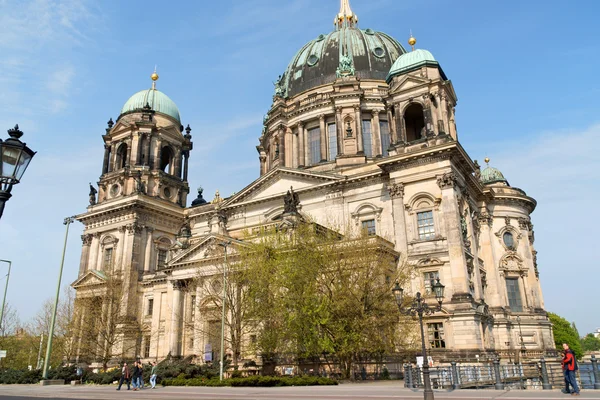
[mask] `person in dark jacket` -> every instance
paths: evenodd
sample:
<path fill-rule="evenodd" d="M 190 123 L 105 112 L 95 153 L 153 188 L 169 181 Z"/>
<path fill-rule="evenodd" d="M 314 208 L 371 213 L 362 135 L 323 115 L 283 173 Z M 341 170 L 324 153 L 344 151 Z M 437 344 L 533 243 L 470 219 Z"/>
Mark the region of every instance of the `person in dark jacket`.
<path fill-rule="evenodd" d="M 564 354 L 562 362 L 562 368 L 564 373 L 565 381 L 566 388 L 565 393 L 570 393 L 574 396 L 579 396 L 579 390 L 576 378 L 576 363 L 575 356 L 572 350 L 570 349 L 568 344 L 563 343 Z"/>
<path fill-rule="evenodd" d="M 120 390 L 121 387 L 124 381 L 127 383 L 127 390 L 130 390 L 130 379 L 131 377 L 129 368 L 126 362 L 123 363 L 123 364 L 121 377 L 119 383 L 118 388 L 115 390 Z"/>
<path fill-rule="evenodd" d="M 140 388 L 140 384 L 141 370 L 140 364 L 137 360 L 136 362 L 135 360 L 132 375 L 132 384 L 134 388 L 133 390 L 136 391 Z"/>

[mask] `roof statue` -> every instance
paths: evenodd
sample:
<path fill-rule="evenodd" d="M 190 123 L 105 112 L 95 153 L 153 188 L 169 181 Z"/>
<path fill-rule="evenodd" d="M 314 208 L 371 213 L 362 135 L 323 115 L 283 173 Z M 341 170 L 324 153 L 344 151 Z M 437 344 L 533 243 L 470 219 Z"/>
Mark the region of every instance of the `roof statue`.
<path fill-rule="evenodd" d="M 89 195 L 89 201 L 90 205 L 95 205 L 96 203 L 96 198 L 97 190 L 93 187 L 91 183 L 89 183 L 90 190 Z"/>
<path fill-rule="evenodd" d="M 294 192 L 293 187 L 290 187 L 284 198 L 284 214 L 297 214 L 298 212 L 297 206 L 298 206 L 300 202 L 299 199 L 298 194 Z"/>
<path fill-rule="evenodd" d="M 355 70 L 352 57 L 348 55 L 342 55 L 340 58 L 339 65 L 336 71 L 336 77 L 338 78 L 350 76 L 355 76 Z"/>

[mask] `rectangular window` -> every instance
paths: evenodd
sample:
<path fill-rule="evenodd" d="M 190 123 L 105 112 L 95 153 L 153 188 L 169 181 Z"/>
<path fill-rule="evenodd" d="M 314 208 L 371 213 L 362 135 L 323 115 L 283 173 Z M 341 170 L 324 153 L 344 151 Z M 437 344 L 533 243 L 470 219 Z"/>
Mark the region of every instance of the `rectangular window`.
<path fill-rule="evenodd" d="M 318 164 L 321 160 L 321 147 L 320 128 L 316 127 L 308 130 L 309 157 L 310 165 L 314 165 Z"/>
<path fill-rule="evenodd" d="M 506 278 L 506 283 L 508 299 L 510 309 L 514 312 L 522 312 L 523 310 L 521 295 L 520 291 L 518 278 Z"/>
<path fill-rule="evenodd" d="M 150 345 L 151 343 L 150 336 L 148 335 L 144 337 L 144 348 L 143 355 L 144 353 L 144 358 L 149 358 L 150 356 Z"/>
<path fill-rule="evenodd" d="M 371 124 L 371 120 L 363 120 L 362 123 L 362 132 L 363 146 L 364 154 L 368 157 L 372 157 L 372 145 Z"/>
<path fill-rule="evenodd" d="M 160 249 L 158 250 L 157 265 L 157 269 L 161 269 L 165 267 L 166 265 L 167 254 L 167 250 Z"/>
<path fill-rule="evenodd" d="M 429 341 L 431 348 L 445 348 L 444 331 L 443 323 L 428 323 L 427 326 L 428 335 Z"/>
<path fill-rule="evenodd" d="M 388 121 L 380 121 L 380 131 L 381 137 L 382 155 L 384 156 L 388 156 L 389 154 L 388 149 L 390 145 L 391 140 Z"/>
<path fill-rule="evenodd" d="M 435 236 L 434 224 L 433 215 L 433 211 L 426 211 L 417 213 L 417 218 L 419 239 L 429 239 Z"/>
<path fill-rule="evenodd" d="M 327 125 L 328 132 L 329 152 L 328 156 L 328 160 L 331 161 L 335 160 L 338 154 L 337 135 L 337 128 L 335 123 L 332 123 Z"/>
<path fill-rule="evenodd" d="M 108 248 L 104 250 L 103 270 L 107 271 L 111 270 L 113 253 L 113 248 Z"/>
<path fill-rule="evenodd" d="M 439 278 L 439 271 L 433 271 L 429 272 L 425 272 L 424 275 L 424 284 L 425 292 L 426 294 L 430 294 L 432 293 L 431 289 L 434 284 Z"/>
<path fill-rule="evenodd" d="M 362 229 L 365 230 L 368 236 L 372 236 L 376 235 L 376 229 L 375 220 L 371 219 L 369 220 L 362 221 Z"/>
<path fill-rule="evenodd" d="M 147 307 L 147 311 L 146 315 L 148 316 L 152 316 L 153 312 L 154 299 L 153 298 L 149 298 L 151 299 L 148 299 Z"/>

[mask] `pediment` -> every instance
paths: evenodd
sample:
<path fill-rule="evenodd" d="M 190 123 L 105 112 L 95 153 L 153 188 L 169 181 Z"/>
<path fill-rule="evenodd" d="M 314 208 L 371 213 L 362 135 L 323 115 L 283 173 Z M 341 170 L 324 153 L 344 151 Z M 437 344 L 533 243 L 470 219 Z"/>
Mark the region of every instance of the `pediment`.
<path fill-rule="evenodd" d="M 230 255 L 236 253 L 235 248 L 243 244 L 242 242 L 225 236 L 214 234 L 209 234 L 190 246 L 190 247 L 176 255 L 168 262 L 168 266 L 171 267 L 193 264 L 217 258 L 223 258 L 224 254 L 224 247 L 219 244 L 230 242 L 231 243 L 227 248 L 227 254 Z"/>
<path fill-rule="evenodd" d="M 430 79 L 422 77 L 417 75 L 413 75 L 407 74 L 396 80 L 393 84 L 390 91 L 392 93 L 400 92 L 403 91 L 428 84 L 430 83 Z"/>
<path fill-rule="evenodd" d="M 237 194 L 228 199 L 224 206 L 231 206 L 243 202 L 266 199 L 282 196 L 292 187 L 297 192 L 303 189 L 326 185 L 344 179 L 341 175 L 306 171 L 284 168 L 277 168 L 256 180 Z"/>
<path fill-rule="evenodd" d="M 89 270 L 83 275 L 70 285 L 75 289 L 76 289 L 104 284 L 107 280 L 106 275 L 102 271 L 94 270 Z"/>

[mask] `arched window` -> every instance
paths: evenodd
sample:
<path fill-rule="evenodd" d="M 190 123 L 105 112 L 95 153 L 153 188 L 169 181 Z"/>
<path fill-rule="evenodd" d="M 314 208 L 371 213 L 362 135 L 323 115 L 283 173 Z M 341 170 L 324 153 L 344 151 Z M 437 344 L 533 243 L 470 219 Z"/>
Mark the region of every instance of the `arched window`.
<path fill-rule="evenodd" d="M 404 118 L 406 133 L 406 138 L 407 142 L 411 142 L 419 139 L 425 136 L 425 124 L 423 108 L 419 103 L 413 103 L 405 110 L 404 114 Z"/>
<path fill-rule="evenodd" d="M 173 173 L 173 167 L 174 153 L 170 146 L 166 146 L 161 149 L 160 160 L 160 169 L 164 172 L 171 174 Z"/>
<path fill-rule="evenodd" d="M 127 164 L 127 152 L 128 148 L 127 144 L 123 143 L 118 147 L 116 158 L 116 168 L 117 170 L 125 168 Z"/>

